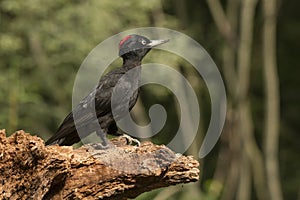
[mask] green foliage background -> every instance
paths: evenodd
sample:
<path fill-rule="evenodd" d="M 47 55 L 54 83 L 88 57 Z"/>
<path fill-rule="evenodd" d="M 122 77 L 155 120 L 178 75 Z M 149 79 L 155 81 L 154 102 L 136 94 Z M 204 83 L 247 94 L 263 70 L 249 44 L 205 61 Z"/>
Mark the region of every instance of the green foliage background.
<path fill-rule="evenodd" d="M 0 0 L 0 106 L 1 110 L 0 119 L 0 128 L 5 128 L 9 134 L 20 128 L 46 139 L 52 135 L 62 120 L 71 109 L 71 98 L 74 79 L 79 66 L 90 51 L 99 43 L 112 35 L 131 28 L 154 26 L 170 28 L 188 34 L 204 46 L 218 65 L 221 63 L 220 48 L 222 40 L 215 26 L 205 1 L 187 0 L 189 1 L 155 0 L 144 1 L 138 0 L 123 1 L 97 0 L 84 1 L 80 0 L 29 0 L 25 1 L 17 0 Z M 288 199 L 295 199 L 300 193 L 299 184 L 300 177 L 299 144 L 298 139 L 299 135 L 300 101 L 299 85 L 300 81 L 298 77 L 300 72 L 298 55 L 300 31 L 299 13 L 297 9 L 300 5 L 299 1 L 286 0 L 281 2 L 281 8 L 278 18 L 278 60 L 281 95 L 281 129 L 279 158 L 284 196 Z M 173 187 L 177 191 L 167 199 L 200 199 L 219 199 L 220 186 L 212 180 L 212 176 L 218 147 L 209 155 L 209 159 L 203 169 L 202 182 L 187 186 Z M 264 98 L 261 77 L 261 66 L 257 65 L 252 67 L 253 79 L 250 91 L 250 98 L 254 104 L 253 115 L 257 137 L 260 138 L 262 127 L 261 122 L 264 111 L 261 102 Z M 145 108 L 158 100 L 166 106 L 171 121 L 162 132 L 167 133 L 176 128 L 177 116 L 173 108 L 176 103 L 169 103 L 171 94 L 149 88 L 145 88 L 141 98 Z M 166 56 L 174 66 L 188 76 L 192 74 L 192 70 L 185 61 L 157 51 L 149 53 L 148 61 L 154 58 L 163 64 Z M 209 98 L 201 85 L 201 80 L 196 80 L 193 85 L 198 89 L 204 107 L 202 116 L 204 130 L 207 123 L 205 116 L 209 117 Z M 158 190 L 151 193 L 142 194 L 138 199 L 154 199 L 162 190 Z M 261 52 L 260 38 L 256 37 L 254 47 L 255 55 L 259 56 Z M 256 33 L 260 32 L 261 19 L 256 17 Z M 158 143 L 162 143 L 167 139 L 162 136 L 153 139 Z M 193 84 L 194 77 L 190 77 Z M 164 190 L 173 190 L 169 188 Z"/>

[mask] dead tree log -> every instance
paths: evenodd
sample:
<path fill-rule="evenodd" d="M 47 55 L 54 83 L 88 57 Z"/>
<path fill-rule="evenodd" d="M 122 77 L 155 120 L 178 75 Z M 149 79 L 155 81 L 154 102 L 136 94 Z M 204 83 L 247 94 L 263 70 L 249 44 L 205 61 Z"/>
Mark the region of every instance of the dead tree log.
<path fill-rule="evenodd" d="M 176 154 L 166 147 L 162 145 L 155 145 L 150 142 L 143 142 L 140 147 L 125 145 L 126 141 L 122 138 L 118 138 L 111 140 L 117 147 L 105 150 L 96 150 L 90 145 L 86 145 L 74 150 L 72 147 L 62 146 L 45 146 L 44 141 L 40 138 L 29 134 L 22 131 L 18 131 L 9 137 L 6 137 L 4 129 L 0 133 L 0 199 L 113 199 L 122 199 L 133 198 L 144 192 L 158 188 L 183 183 L 196 182 L 199 178 L 198 162 L 190 156 L 184 156 Z"/>

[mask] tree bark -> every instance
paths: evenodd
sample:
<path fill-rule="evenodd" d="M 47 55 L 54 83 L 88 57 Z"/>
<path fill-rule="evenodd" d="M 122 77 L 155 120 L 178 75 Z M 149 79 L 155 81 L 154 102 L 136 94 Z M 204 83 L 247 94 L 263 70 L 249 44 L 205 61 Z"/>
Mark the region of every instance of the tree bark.
<path fill-rule="evenodd" d="M 75 150 L 69 146 L 45 146 L 43 140 L 22 131 L 18 131 L 9 137 L 5 137 L 5 132 L 3 129 L 0 133 L 0 199 L 113 199 L 121 199 L 133 198 L 144 192 L 157 188 L 184 183 L 199 181 L 199 163 L 190 156 L 183 156 L 175 153 L 163 145 L 155 145 L 150 142 L 143 142 L 140 147 L 126 145 L 125 138 L 116 138 L 111 140 L 115 147 L 107 149 L 96 149 L 97 145 L 85 145 Z"/>
<path fill-rule="evenodd" d="M 280 97 L 279 92 L 279 83 L 277 71 L 276 52 L 276 25 L 277 21 L 276 16 L 276 0 L 263 0 L 263 14 L 264 18 L 263 33 L 263 55 L 264 73 L 265 91 L 266 97 L 265 106 L 266 110 L 265 123 L 265 162 L 268 186 L 269 191 L 271 199 L 276 200 L 281 200 L 283 199 L 280 181 L 278 158 L 279 125 L 280 123 L 280 105 L 279 101 Z"/>

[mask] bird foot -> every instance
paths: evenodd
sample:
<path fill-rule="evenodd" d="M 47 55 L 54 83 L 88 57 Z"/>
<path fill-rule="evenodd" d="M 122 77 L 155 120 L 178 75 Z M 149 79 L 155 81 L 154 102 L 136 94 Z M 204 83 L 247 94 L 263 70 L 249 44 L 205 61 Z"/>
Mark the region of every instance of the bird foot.
<path fill-rule="evenodd" d="M 135 144 L 139 147 L 141 145 L 140 141 L 136 139 L 131 137 L 131 136 L 124 134 L 120 137 L 124 137 L 126 140 L 128 145 L 132 145 L 132 143 L 137 143 Z"/>
<path fill-rule="evenodd" d="M 91 143 L 93 144 L 89 144 L 89 147 L 93 148 L 95 150 L 104 150 L 109 149 L 115 147 L 112 143 L 110 144 L 107 143 L 105 146 L 105 144 L 97 143 Z"/>

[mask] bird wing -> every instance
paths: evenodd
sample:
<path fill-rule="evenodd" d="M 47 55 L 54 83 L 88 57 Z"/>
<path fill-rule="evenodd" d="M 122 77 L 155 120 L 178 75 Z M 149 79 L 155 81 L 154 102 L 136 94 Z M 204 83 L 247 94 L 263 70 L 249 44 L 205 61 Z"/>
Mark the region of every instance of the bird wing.
<path fill-rule="evenodd" d="M 119 68 L 114 70 L 101 78 L 97 86 L 84 98 L 80 102 L 66 117 L 58 129 L 55 135 L 50 138 L 45 144 L 51 144 L 59 142 L 59 140 L 66 139 L 67 137 L 72 138 L 76 136 L 76 140 L 78 143 L 80 139 L 77 134 L 77 129 L 83 128 L 88 134 L 95 130 L 89 130 L 89 125 L 92 123 L 99 123 L 96 119 L 110 112 L 111 112 L 111 97 L 114 87 L 117 83 L 120 77 L 124 75 L 125 71 L 123 68 Z M 76 122 L 76 127 L 74 121 L 74 117 Z"/>

